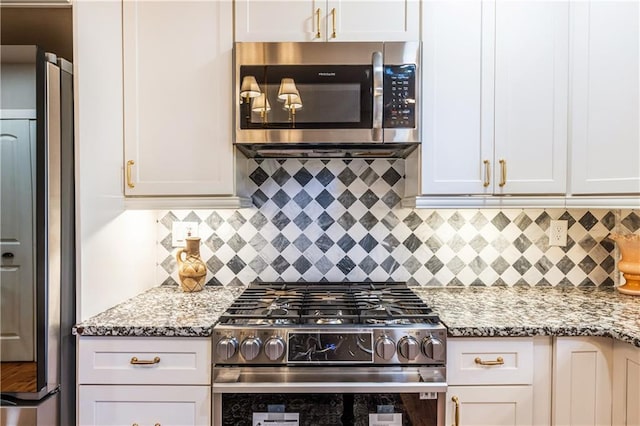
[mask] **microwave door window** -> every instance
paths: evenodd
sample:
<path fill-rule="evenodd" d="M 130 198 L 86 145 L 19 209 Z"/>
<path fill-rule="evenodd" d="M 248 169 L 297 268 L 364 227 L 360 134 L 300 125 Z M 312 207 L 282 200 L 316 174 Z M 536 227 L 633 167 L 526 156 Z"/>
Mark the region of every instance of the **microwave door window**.
<path fill-rule="evenodd" d="M 249 75 L 255 75 L 261 95 L 246 102 L 241 117 L 241 128 L 248 129 L 264 128 L 269 129 L 285 129 L 292 128 L 309 129 L 372 128 L 372 114 L 371 65 L 331 66 L 318 66 L 241 66 L 241 79 Z"/>

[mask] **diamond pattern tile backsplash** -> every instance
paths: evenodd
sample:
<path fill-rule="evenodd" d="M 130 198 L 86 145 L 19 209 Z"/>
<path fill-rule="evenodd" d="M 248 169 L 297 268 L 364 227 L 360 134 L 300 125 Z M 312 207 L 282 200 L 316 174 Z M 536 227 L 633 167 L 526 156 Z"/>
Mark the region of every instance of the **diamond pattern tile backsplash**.
<path fill-rule="evenodd" d="M 448 210 L 407 209 L 401 206 L 404 184 L 404 162 L 400 160 L 263 160 L 250 163 L 250 187 L 255 208 L 232 210 L 160 211 L 158 217 L 158 277 L 162 284 L 176 284 L 178 280 L 171 230 L 173 220 L 198 222 L 198 235 L 202 239 L 201 256 L 208 266 L 207 285 L 244 285 L 254 281 L 361 281 L 404 281 L 417 286 L 485 285 L 578 286 L 613 286 L 619 281 L 616 265 L 617 254 L 615 244 L 606 237 L 611 232 L 638 232 L 640 228 L 640 212 L 636 210 L 532 209 L 476 209 Z M 552 219 L 569 220 L 567 247 L 550 247 L 547 231 Z"/>

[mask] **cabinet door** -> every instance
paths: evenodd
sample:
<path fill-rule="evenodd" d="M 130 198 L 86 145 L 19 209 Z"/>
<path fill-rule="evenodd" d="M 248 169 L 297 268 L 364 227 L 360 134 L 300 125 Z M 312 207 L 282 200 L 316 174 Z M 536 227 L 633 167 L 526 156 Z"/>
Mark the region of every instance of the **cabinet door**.
<path fill-rule="evenodd" d="M 239 42 L 257 41 L 266 42 L 326 41 L 326 0 L 235 0 L 235 40 Z"/>
<path fill-rule="evenodd" d="M 459 424 L 466 426 L 505 426 L 528 425 L 533 424 L 533 394 L 531 386 L 449 386 L 447 395 L 446 424 L 451 425 L 455 424 L 455 413 L 457 408 L 460 420 Z M 453 401 L 453 397 L 457 397 L 459 406 Z"/>
<path fill-rule="evenodd" d="M 628 343 L 620 341 L 614 341 L 613 378 L 613 424 L 627 426 L 640 425 L 640 348 L 634 346 Z"/>
<path fill-rule="evenodd" d="M 555 2 L 525 1 L 496 1 L 495 8 L 495 141 L 494 193 L 499 194 L 562 194 L 566 193 L 567 147 L 568 23 L 569 3 L 565 1 Z"/>
<path fill-rule="evenodd" d="M 327 32 L 327 40 L 332 41 L 411 41 L 419 39 L 420 15 L 420 6 L 418 0 L 374 0 L 370 1 L 346 0 L 327 0 L 326 12 Z"/>
<path fill-rule="evenodd" d="M 78 391 L 79 425 L 108 426 L 134 425 L 191 426 L 209 426 L 211 422 L 211 402 L 210 386 L 104 386 L 80 385 Z"/>
<path fill-rule="evenodd" d="M 492 194 L 491 178 L 484 175 L 492 168 L 493 146 L 493 84 L 491 78 L 481 79 L 483 75 L 492 76 L 494 63 L 482 59 L 483 47 L 493 45 L 492 16 L 480 1 L 471 2 L 431 1 L 423 3 L 422 9 L 423 29 L 423 97 L 422 194 Z M 483 21 L 483 9 L 487 20 Z"/>
<path fill-rule="evenodd" d="M 611 406 L 612 340 L 608 338 L 586 337 L 557 337 L 555 343 L 554 364 L 554 403 L 553 424 L 564 425 L 611 425 Z"/>
<path fill-rule="evenodd" d="M 639 29 L 640 7 L 638 1 L 611 1 L 576 2 L 571 4 L 571 153 L 571 194 L 593 194 L 640 193 L 640 78 L 640 33 Z"/>
<path fill-rule="evenodd" d="M 183 2 L 127 1 L 123 3 L 125 181 L 125 194 L 130 196 L 153 195 L 221 195 L 234 193 L 234 154 L 231 135 L 232 117 L 232 6 L 230 1 L 193 1 L 187 5 Z"/>
<path fill-rule="evenodd" d="M 236 41 L 288 42 L 295 41 L 409 41 L 419 39 L 419 0 L 266 0 L 237 0 L 235 4 L 236 24 Z"/>

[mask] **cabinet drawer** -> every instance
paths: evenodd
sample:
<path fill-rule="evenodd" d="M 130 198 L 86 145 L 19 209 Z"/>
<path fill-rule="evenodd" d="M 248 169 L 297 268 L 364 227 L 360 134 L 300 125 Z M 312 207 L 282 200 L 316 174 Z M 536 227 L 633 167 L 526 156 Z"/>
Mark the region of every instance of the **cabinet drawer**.
<path fill-rule="evenodd" d="M 159 424 L 163 426 L 210 426 L 211 397 L 210 386 L 116 386 L 82 385 L 78 387 L 79 425 L 109 426 L 134 425 L 154 425 Z"/>
<path fill-rule="evenodd" d="M 533 384 L 533 338 L 452 338 L 447 340 L 447 382 L 451 385 L 515 384 Z"/>
<path fill-rule="evenodd" d="M 141 338 L 119 337 L 80 337 L 78 347 L 78 384 L 160 384 L 207 385 L 211 383 L 211 340 L 207 338 Z"/>

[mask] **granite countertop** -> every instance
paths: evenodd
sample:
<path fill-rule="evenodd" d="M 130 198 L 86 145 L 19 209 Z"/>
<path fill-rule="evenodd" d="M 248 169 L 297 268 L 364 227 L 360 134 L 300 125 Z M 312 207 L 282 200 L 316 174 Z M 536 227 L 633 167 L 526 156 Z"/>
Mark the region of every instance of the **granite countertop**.
<path fill-rule="evenodd" d="M 200 292 L 189 293 L 183 292 L 179 286 L 159 286 L 151 289 L 78 324 L 73 327 L 73 334 L 85 336 L 127 336 L 206 337 L 211 335 L 213 326 L 219 317 L 244 289 L 244 287 L 206 287 Z"/>
<path fill-rule="evenodd" d="M 450 336 L 514 337 L 543 335 L 552 336 L 605 336 L 628 342 L 640 348 L 640 298 L 621 294 L 611 287 L 601 288 L 559 287 L 551 288 L 518 286 L 514 287 L 451 287 L 411 288 L 438 313 Z M 75 326 L 73 332 L 83 336 L 211 336 L 213 326 L 223 312 L 242 291 L 245 287 L 206 287 L 202 292 L 186 293 L 176 286 L 160 286 L 147 291 Z"/>
<path fill-rule="evenodd" d="M 517 286 L 511 287 L 420 288 L 412 288 L 425 302 L 432 306 L 448 329 L 448 334 L 455 337 L 482 336 L 508 337 L 546 335 L 551 336 L 602 336 L 609 337 L 628 342 L 640 348 L 640 297 L 621 294 L 611 287 L 601 288 L 562 287 L 549 288 Z"/>

